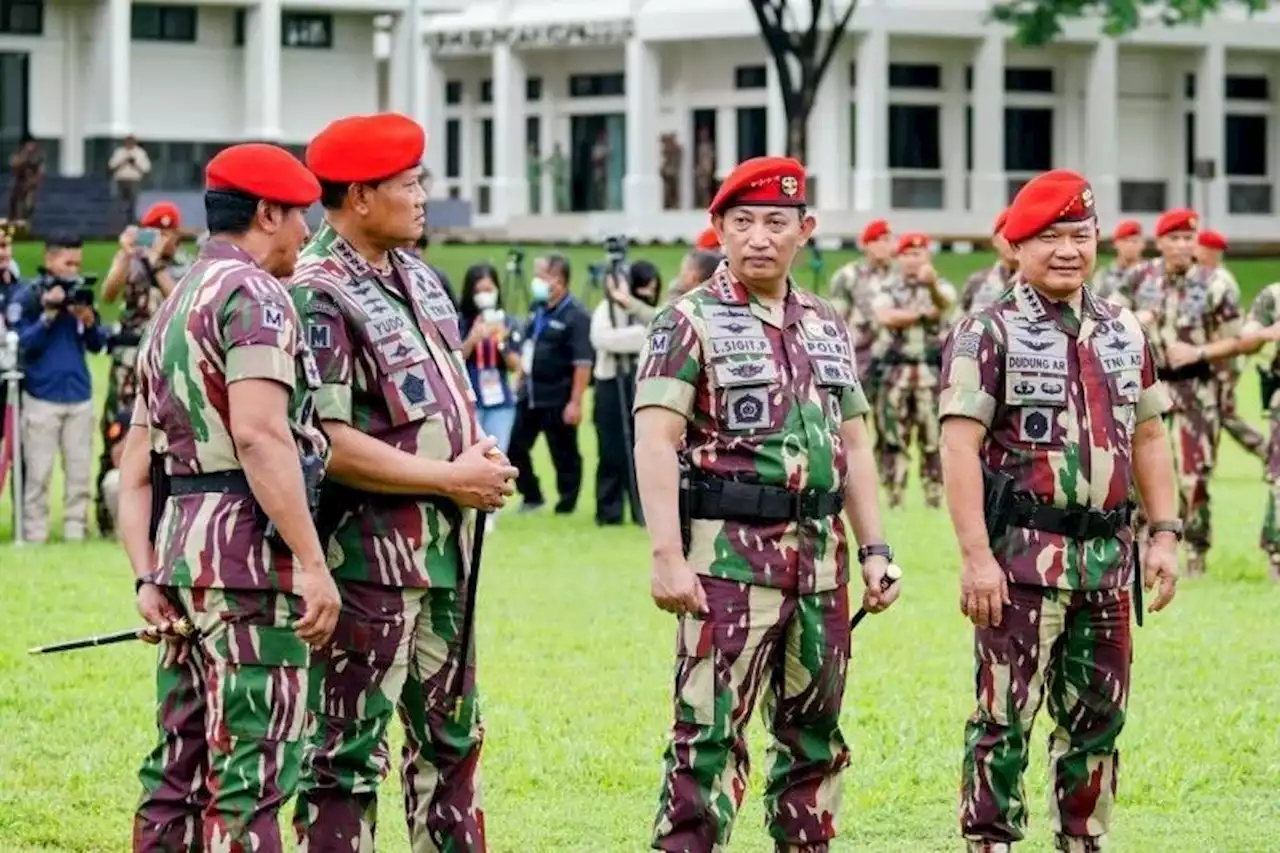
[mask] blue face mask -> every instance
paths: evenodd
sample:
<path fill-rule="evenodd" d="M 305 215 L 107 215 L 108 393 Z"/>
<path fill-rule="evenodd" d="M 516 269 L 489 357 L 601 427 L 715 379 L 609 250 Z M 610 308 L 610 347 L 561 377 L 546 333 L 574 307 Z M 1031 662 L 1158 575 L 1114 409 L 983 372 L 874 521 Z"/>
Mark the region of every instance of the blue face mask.
<path fill-rule="evenodd" d="M 540 278 L 534 278 L 530 283 L 530 292 L 533 302 L 538 303 L 542 303 L 548 301 L 550 294 L 550 285 L 544 280 Z"/>

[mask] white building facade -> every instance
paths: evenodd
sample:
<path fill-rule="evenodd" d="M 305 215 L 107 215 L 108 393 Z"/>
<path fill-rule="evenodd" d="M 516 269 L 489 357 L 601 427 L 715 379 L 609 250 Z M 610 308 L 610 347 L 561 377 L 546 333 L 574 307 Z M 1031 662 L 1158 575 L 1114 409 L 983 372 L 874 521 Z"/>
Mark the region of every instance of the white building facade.
<path fill-rule="evenodd" d="M 1280 95 L 1280 10 L 1252 18 L 1224 15 L 1199 28 L 1146 27 L 1120 40 L 1102 37 L 1097 23 L 1073 22 L 1052 46 L 1026 50 L 987 18 L 985 0 L 861 0 L 820 88 L 808 125 L 808 163 L 820 234 L 851 237 L 873 216 L 889 216 L 897 229 L 921 229 L 943 238 L 981 237 L 1021 182 L 1044 168 L 1079 169 L 1093 181 L 1105 229 L 1122 217 L 1138 218 L 1149 229 L 1160 210 L 1188 203 L 1234 240 L 1272 240 L 1277 230 L 1275 184 L 1280 167 Z M 422 84 L 435 193 L 472 202 L 475 226 L 525 240 L 626 233 L 639 238 L 686 239 L 705 224 L 706 173 L 718 180 L 748 155 L 785 153 L 787 130 L 780 80 L 747 0 L 471 0 L 463 11 L 428 18 Z M 675 188 L 663 184 L 662 138 L 672 134 L 682 154 Z M 797 25 L 806 28 L 805 3 L 795 3 Z"/>

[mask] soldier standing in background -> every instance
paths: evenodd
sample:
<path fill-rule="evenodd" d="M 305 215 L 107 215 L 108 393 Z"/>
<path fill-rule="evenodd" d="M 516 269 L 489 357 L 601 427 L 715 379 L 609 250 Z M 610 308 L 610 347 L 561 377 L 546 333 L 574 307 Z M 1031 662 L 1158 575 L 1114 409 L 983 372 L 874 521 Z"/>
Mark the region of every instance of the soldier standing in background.
<path fill-rule="evenodd" d="M 654 556 L 650 590 L 657 605 L 679 616 L 673 726 L 652 846 L 658 850 L 710 853 L 726 846 L 747 785 L 745 731 L 762 687 L 763 716 L 774 738 L 764 805 L 776 851 L 826 853 L 836 832 L 841 773 L 850 759 L 839 721 L 850 649 L 849 547 L 841 510 L 846 509 L 859 543 L 867 610 L 878 613 L 897 599 L 899 586 L 881 587 L 892 553 L 881 537 L 874 460 L 863 417 L 869 409 L 857 379 L 847 330 L 828 302 L 797 287 L 790 277 L 791 263 L 816 226 L 805 206 L 805 168 L 793 159 L 757 158 L 743 163 L 725 180 L 709 209 L 729 259 L 702 288 L 669 306 L 653 321 L 641 358 L 636 404 L 638 483 Z"/>
<path fill-rule="evenodd" d="M 1269 574 L 1273 581 L 1280 582 L 1280 395 L 1280 348 L 1274 348 L 1266 368 L 1260 368 L 1262 406 L 1270 422 L 1271 430 L 1267 456 L 1266 478 L 1270 485 L 1261 535 L 1261 547 L 1268 556 Z M 1242 351 L 1249 354 L 1257 353 L 1265 344 L 1280 344 L 1280 283 L 1272 283 L 1263 289 L 1254 300 L 1242 332 Z"/>
<path fill-rule="evenodd" d="M 961 313 L 966 315 L 975 313 L 994 303 L 1009 287 L 1018 269 L 1016 254 L 1002 234 L 1008 211 L 1006 210 L 1000 213 L 993 225 L 992 244 L 997 253 L 997 260 L 994 266 L 976 271 L 964 284 L 959 297 L 959 308 Z"/>
<path fill-rule="evenodd" d="M 319 185 L 295 157 L 275 145 L 247 144 L 225 149 L 207 165 L 205 207 L 213 238 L 157 315 L 138 360 L 139 391 L 120 469 L 120 535 L 136 577 L 137 606 L 142 616 L 167 639 L 157 670 L 158 741 L 139 771 L 143 794 L 133 822 L 134 853 L 170 853 L 191 850 L 273 853 L 283 850 L 277 810 L 294 792 L 302 760 L 310 649 L 327 643 L 337 619 L 339 602 L 308 507 L 302 453 L 321 466 L 328 446 L 312 419 L 315 375 L 289 295 L 277 278 L 289 275 L 308 232 L 303 212 L 318 198 Z M 179 617 L 189 620 L 199 634 L 190 642 L 173 632 Z M 151 518 L 154 491 L 162 498 L 163 514 Z M 283 542 L 265 536 L 269 519 Z"/>
<path fill-rule="evenodd" d="M 136 392 L 136 360 L 142 335 L 162 301 L 172 292 L 175 282 L 170 269 L 182 237 L 180 212 L 171 202 L 159 202 L 148 209 L 139 222 L 139 228 L 129 226 L 120 237 L 120 245 L 102 282 L 102 298 L 105 304 L 113 302 L 123 294 L 124 301 L 119 318 L 119 330 L 107 341 L 111 362 L 105 401 L 99 427 L 104 440 L 99 466 L 95 512 L 100 534 L 109 537 L 114 531 L 113 515 L 109 510 L 103 486 L 107 474 L 115 468 L 111 455 L 108 433 L 119 426 L 121 413 L 131 412 Z M 140 228 L 153 230 L 147 247 L 136 245 Z"/>
<path fill-rule="evenodd" d="M 1216 367 L 1222 429 L 1250 454 L 1264 461 L 1267 459 L 1267 439 L 1238 413 L 1236 400 L 1238 384 L 1244 365 L 1242 355 L 1222 360 Z M 1197 265 L 1205 271 L 1222 278 L 1232 297 L 1238 304 L 1241 300 L 1241 290 L 1236 278 L 1222 263 L 1222 256 L 1228 247 L 1225 237 L 1217 231 L 1205 229 L 1198 234 L 1195 255 Z"/>
<path fill-rule="evenodd" d="M 478 768 L 484 732 L 475 684 L 474 645 L 462 661 L 462 626 L 477 509 L 500 509 L 515 473 L 480 428 L 461 346 L 458 318 L 451 299 L 427 266 L 401 247 L 417 239 L 424 225 L 425 196 L 420 178 L 426 136 L 419 125 L 399 114 L 346 117 L 330 124 L 307 146 L 306 164 L 319 179 L 326 220 L 304 252 L 290 284 L 321 374 L 316 411 L 332 444 L 332 457 L 321 512 L 331 568 L 342 597 L 342 611 L 332 644 L 313 656 L 315 726 L 293 819 L 301 851 L 373 851 L 378 787 L 389 770 L 388 727 L 397 708 L 406 732 L 401 770 L 411 850 L 459 853 L 486 850 Z M 453 677 L 463 668 L 462 696 L 453 695 Z"/>
<path fill-rule="evenodd" d="M 1199 222 L 1196 212 L 1184 208 L 1167 211 L 1156 222 L 1156 236 L 1161 258 L 1137 268 L 1121 291 L 1132 295 L 1136 314 L 1151 340 L 1159 373 L 1170 391 L 1174 456 L 1179 481 L 1180 513 L 1185 525 L 1186 575 L 1198 576 L 1205 571 L 1205 558 L 1212 541 L 1209 484 L 1216 463 L 1218 436 L 1221 425 L 1217 364 L 1236 355 L 1242 318 L 1238 298 L 1224 278 L 1194 265 L 1193 254 Z"/>
<path fill-rule="evenodd" d="M 900 239 L 897 252 L 901 277 L 888 287 L 880 290 L 872 301 L 876 321 L 882 330 L 883 346 L 879 356 L 883 372 L 878 404 L 880 474 L 888 494 L 889 507 L 896 508 L 902 505 L 910 460 L 909 453 L 913 434 L 919 446 L 921 457 L 921 480 L 928 507 L 940 507 L 942 490 L 939 443 L 938 400 L 942 344 L 950 325 L 950 314 L 957 300 L 953 284 L 939 277 L 931 264 L 930 241 L 926 234 L 906 234 Z"/>
<path fill-rule="evenodd" d="M 1024 185 L 1012 203 L 1004 233 L 1019 255 L 1020 280 L 994 304 L 961 322 L 946 343 L 941 411 L 946 497 L 963 560 L 960 609 L 976 625 L 977 707 L 966 727 L 960 815 L 961 830 L 971 853 L 1005 853 L 1024 836 L 1027 811 L 1022 779 L 1028 759 L 1029 734 L 1044 698 L 1055 727 L 1050 736 L 1050 819 L 1058 852 L 1089 853 L 1102 849 L 1109 831 L 1118 773 L 1117 740 L 1125 721 L 1131 659 L 1130 588 L 1135 579 L 1128 499 L 1134 482 L 1153 520 L 1144 576 L 1148 590 L 1161 583 L 1152 611 L 1162 610 L 1175 594 L 1177 521 L 1168 439 L 1160 417 L 1169 405 L 1139 323 L 1130 311 L 1096 297 L 1084 285 L 1096 260 L 1097 228 L 1092 191 L 1081 176 L 1062 170 L 1040 175 Z M 1012 488 L 1014 497 L 1004 518 L 984 518 L 988 480 Z"/>
<path fill-rule="evenodd" d="M 1135 220 L 1124 220 L 1115 227 L 1112 238 L 1116 256 L 1113 262 L 1105 269 L 1101 270 L 1095 275 L 1092 287 L 1094 294 L 1105 299 L 1118 300 L 1128 306 L 1131 296 L 1124 292 L 1125 282 L 1131 278 L 1136 267 L 1143 262 L 1142 258 L 1145 247 L 1145 239 L 1142 234 L 1140 223 Z"/>

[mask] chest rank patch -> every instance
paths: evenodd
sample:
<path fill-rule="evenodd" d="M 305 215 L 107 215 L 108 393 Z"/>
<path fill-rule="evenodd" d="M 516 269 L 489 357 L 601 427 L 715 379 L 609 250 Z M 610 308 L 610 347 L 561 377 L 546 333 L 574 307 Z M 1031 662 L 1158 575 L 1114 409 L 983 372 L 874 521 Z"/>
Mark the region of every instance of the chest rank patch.
<path fill-rule="evenodd" d="M 428 401 L 428 387 L 424 378 L 412 373 L 407 373 L 401 380 L 399 388 L 408 404 L 416 406 Z"/>
<path fill-rule="evenodd" d="M 727 391 L 728 425 L 730 430 L 758 428 L 766 423 L 768 410 L 768 393 L 766 385 L 756 387 L 732 388 Z"/>
<path fill-rule="evenodd" d="M 1021 441 L 1035 443 L 1047 441 L 1051 434 L 1054 409 L 1042 407 L 1031 407 L 1020 410 L 1019 436 Z"/>

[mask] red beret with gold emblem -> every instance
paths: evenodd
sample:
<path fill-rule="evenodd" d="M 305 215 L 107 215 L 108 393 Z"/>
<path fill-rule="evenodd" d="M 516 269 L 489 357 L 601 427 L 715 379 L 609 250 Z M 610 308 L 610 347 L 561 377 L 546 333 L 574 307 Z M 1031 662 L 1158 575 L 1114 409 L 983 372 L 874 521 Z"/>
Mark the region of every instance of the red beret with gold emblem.
<path fill-rule="evenodd" d="M 314 175 L 292 154 L 280 147 L 264 143 L 245 143 L 232 146 L 222 151 L 209 161 L 205 170 L 205 189 L 209 191 L 227 191 L 238 192 L 251 197 L 294 207 L 309 207 L 320 198 L 320 186 Z"/>
<path fill-rule="evenodd" d="M 1175 208 L 1162 214 L 1157 221 L 1155 228 L 1155 237 L 1161 237 L 1175 231 L 1197 231 L 1199 227 L 1199 220 L 1197 214 L 1189 208 Z"/>
<path fill-rule="evenodd" d="M 1076 172 L 1059 169 L 1040 174 L 1028 181 L 1017 194 L 1009 207 L 1002 234 L 1007 241 L 1016 244 L 1036 235 L 1059 222 L 1079 222 L 1089 220 L 1095 216 L 1093 192 L 1087 180 Z"/>
<path fill-rule="evenodd" d="M 998 215 L 994 222 L 992 230 L 993 235 L 1001 235 L 1006 225 L 1009 211 L 1007 207 Z"/>
<path fill-rule="evenodd" d="M 728 175 L 707 210 L 712 216 L 721 215 L 730 207 L 747 205 L 768 206 L 806 206 L 806 173 L 802 163 L 792 158 L 770 157 L 756 157 L 743 162 Z"/>
<path fill-rule="evenodd" d="M 374 183 L 420 165 L 426 145 L 426 134 L 422 127 L 408 117 L 398 113 L 348 116 L 330 123 L 309 144 L 306 151 L 306 165 L 322 181 L 338 184 Z"/>
<path fill-rule="evenodd" d="M 139 225 L 146 228 L 175 229 L 180 227 L 181 217 L 178 208 L 172 202 L 163 201 L 153 204 L 143 215 L 139 221 Z"/>
<path fill-rule="evenodd" d="M 877 219 L 870 222 L 865 226 L 861 236 L 861 243 L 866 244 L 877 240 L 891 233 L 891 229 L 887 220 L 881 219 Z"/>
<path fill-rule="evenodd" d="M 928 248 L 930 244 L 930 239 L 928 235 L 922 233 L 914 232 L 901 235 L 896 250 L 898 255 L 907 250 L 915 248 Z"/>
<path fill-rule="evenodd" d="M 707 227 L 698 237 L 695 244 L 695 249 L 706 251 L 718 251 L 721 247 L 721 239 L 713 227 Z"/>
<path fill-rule="evenodd" d="M 1202 247 L 1222 251 L 1226 251 L 1227 247 L 1226 237 L 1216 230 L 1206 229 L 1199 232 L 1198 239 L 1198 244 Z"/>
<path fill-rule="evenodd" d="M 1113 240 L 1119 240 L 1141 235 L 1142 231 L 1140 223 L 1135 220 L 1123 220 L 1115 228 L 1113 234 Z"/>

